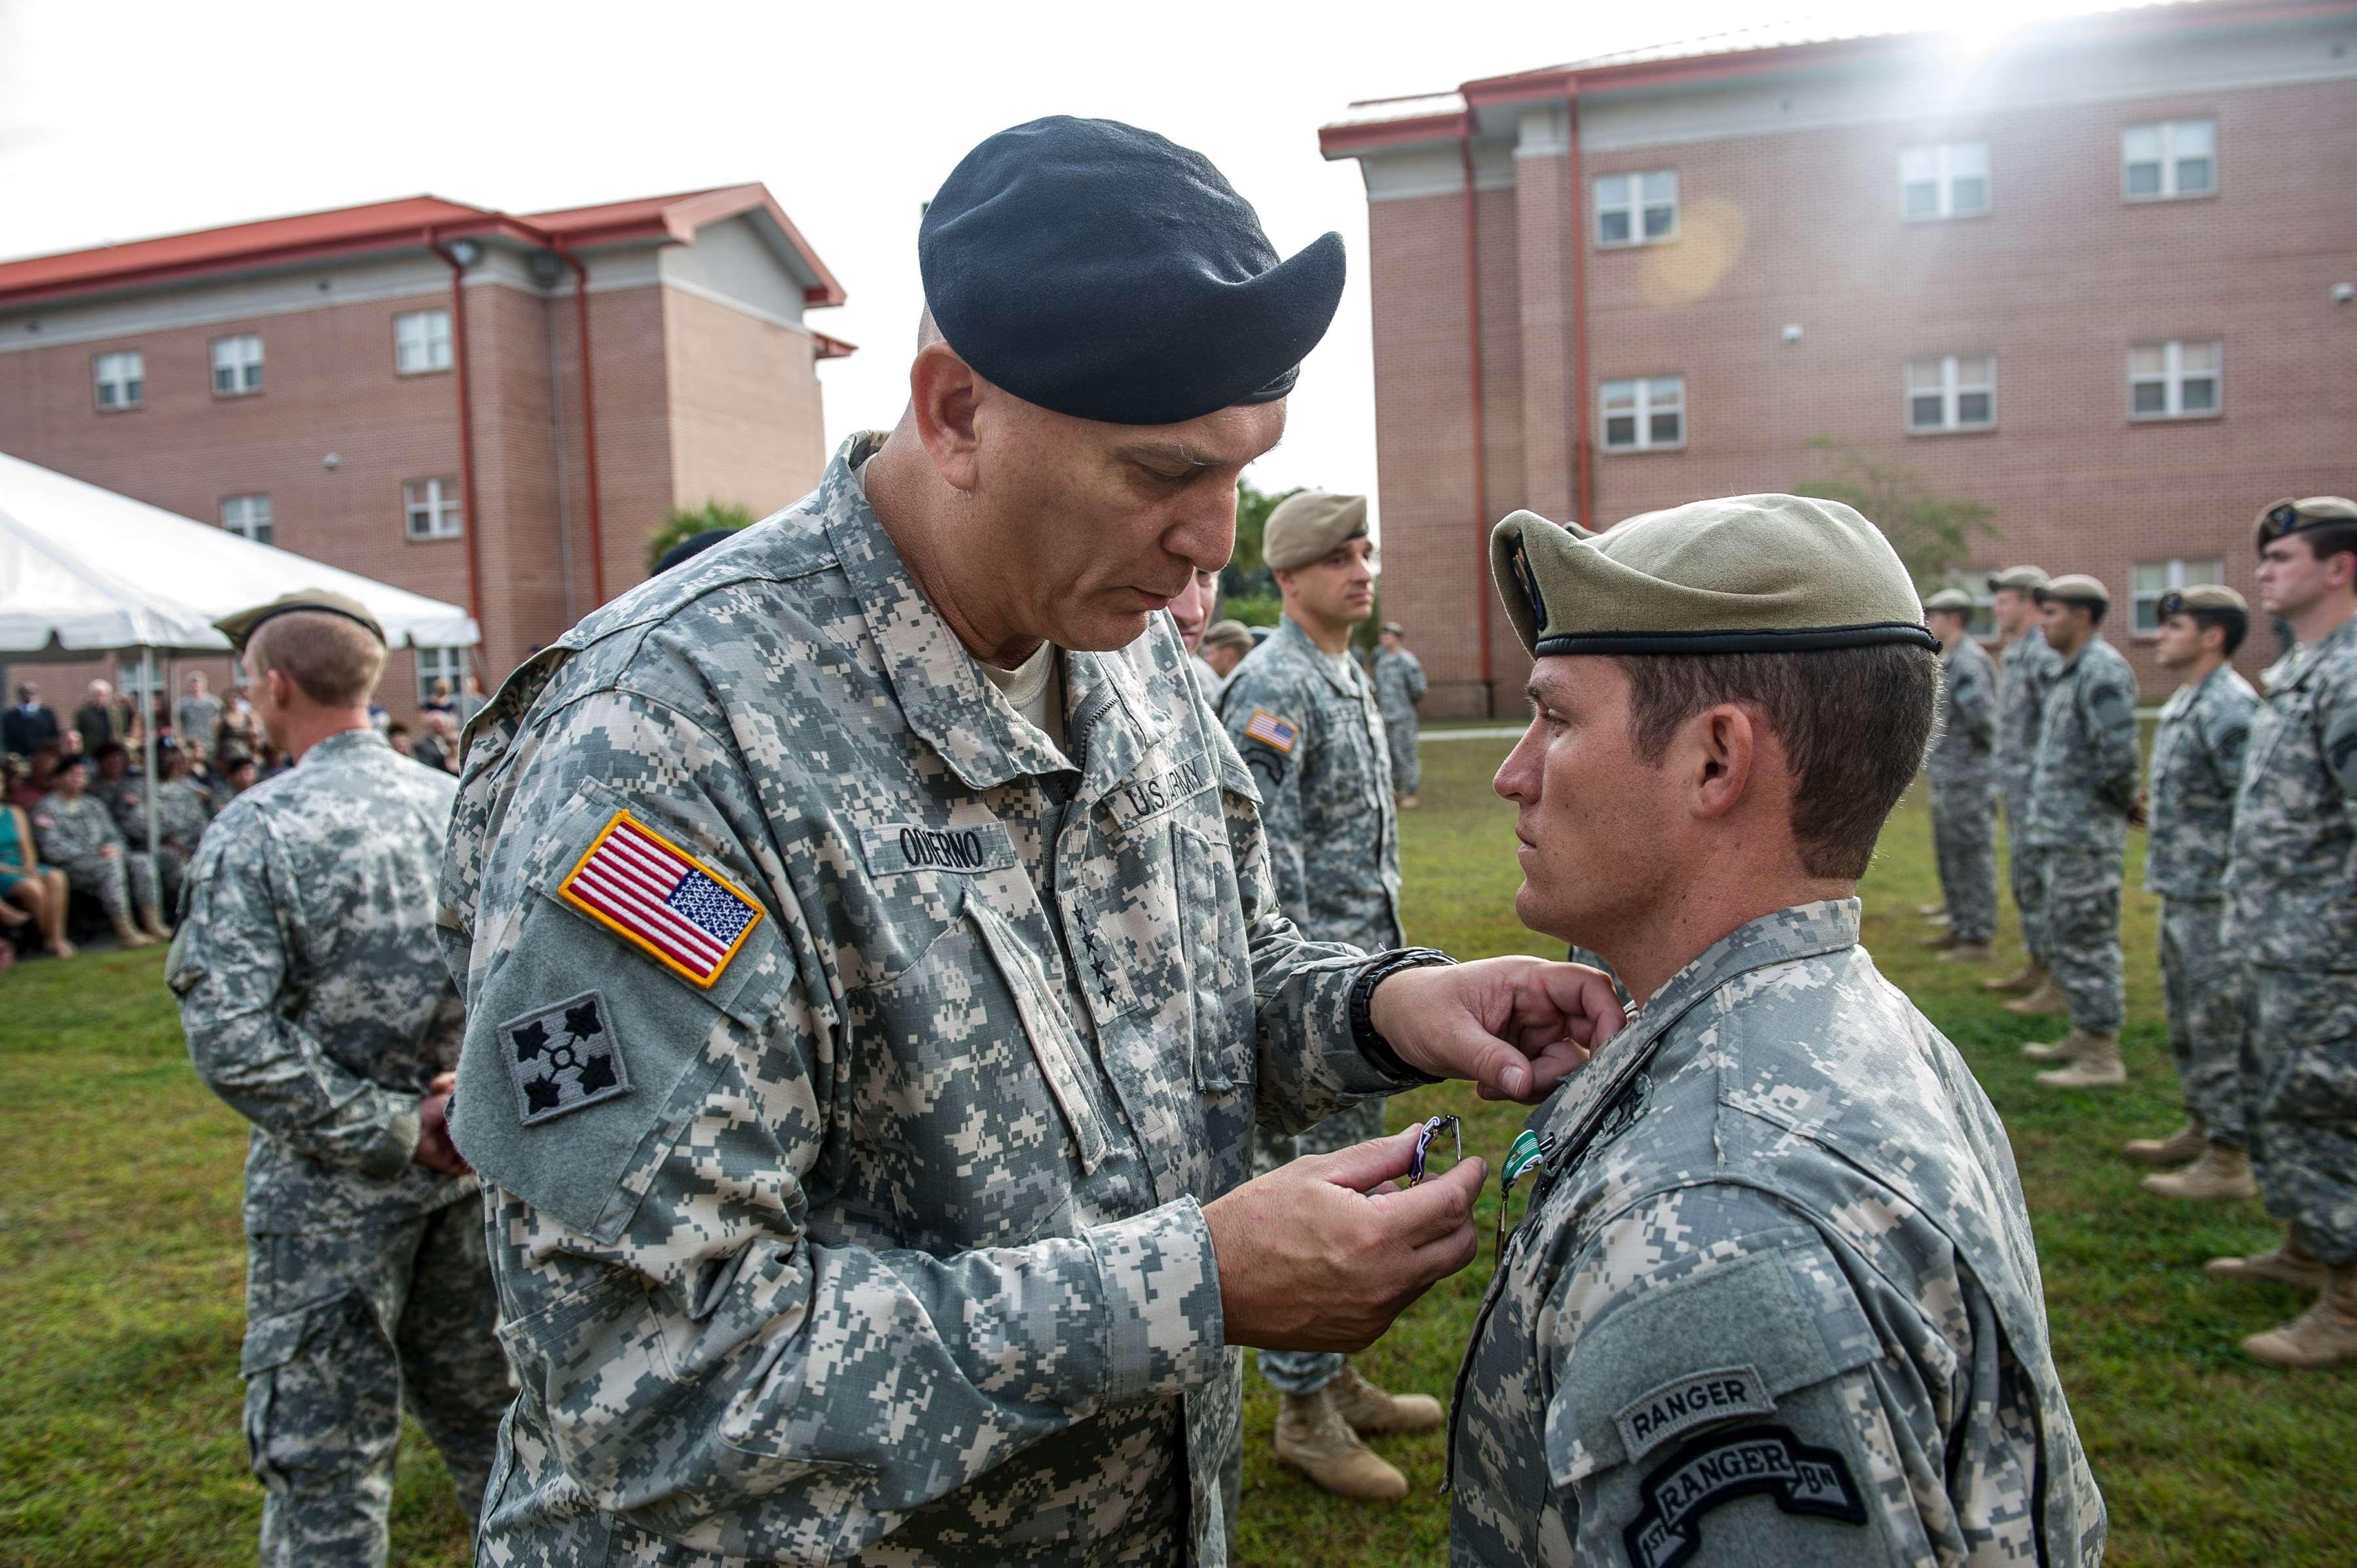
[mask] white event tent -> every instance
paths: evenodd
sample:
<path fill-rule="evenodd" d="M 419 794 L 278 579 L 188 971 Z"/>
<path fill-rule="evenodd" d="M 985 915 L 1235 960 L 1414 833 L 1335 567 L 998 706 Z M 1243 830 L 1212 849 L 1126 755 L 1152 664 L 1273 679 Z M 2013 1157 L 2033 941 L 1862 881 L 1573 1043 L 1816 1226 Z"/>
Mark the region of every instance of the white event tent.
<path fill-rule="evenodd" d="M 75 661 L 111 652 L 141 652 L 147 690 L 155 691 L 155 655 L 225 654 L 231 645 L 210 624 L 228 614 L 302 588 L 335 590 L 361 602 L 384 628 L 390 645 L 473 646 L 479 631 L 465 609 L 272 548 L 0 452 L 0 661 Z M 146 779 L 156 779 L 154 725 L 146 724 Z M 148 794 L 149 843 L 155 843 L 154 797 Z"/>

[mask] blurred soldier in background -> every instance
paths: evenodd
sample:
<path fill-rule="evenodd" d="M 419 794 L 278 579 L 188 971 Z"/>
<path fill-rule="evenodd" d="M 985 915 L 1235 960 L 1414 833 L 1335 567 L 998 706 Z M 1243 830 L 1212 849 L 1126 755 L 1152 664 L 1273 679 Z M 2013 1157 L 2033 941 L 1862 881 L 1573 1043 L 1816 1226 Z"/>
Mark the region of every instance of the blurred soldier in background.
<path fill-rule="evenodd" d="M 2126 1080 L 2117 1036 L 2125 1014 L 2123 963 L 2118 929 L 2127 829 L 2138 810 L 2139 773 L 2135 673 L 2098 631 L 2109 604 L 2107 589 L 2093 576 L 2070 574 L 2034 590 L 2049 646 L 2059 662 L 2041 699 L 2039 739 L 2032 768 L 2026 838 L 2035 850 L 2045 926 L 2045 956 L 2056 995 L 2035 993 L 2007 1004 L 2009 1012 L 2030 1015 L 2068 1010 L 2073 1031 L 2060 1044 L 2025 1046 L 2024 1056 L 2068 1064 L 2039 1074 L 2043 1084 L 2069 1088 L 2119 1087 Z"/>
<path fill-rule="evenodd" d="M 70 888 L 96 898 L 112 923 L 117 938 L 127 948 L 144 947 L 172 935 L 160 912 L 156 869 L 152 856 L 130 850 L 103 800 L 89 791 L 89 762 L 77 755 L 61 759 L 55 773 L 52 790 L 30 812 L 42 859 L 62 869 Z"/>
<path fill-rule="evenodd" d="M 2261 607 L 2291 622 L 2298 644 L 2262 677 L 2267 694 L 2255 719 L 2233 824 L 2226 943 L 2251 966 L 2253 1004 L 2243 1059 L 2249 1155 L 2267 1210 L 2287 1225 L 2281 1246 L 2254 1257 L 2212 1261 L 2213 1276 L 2276 1278 L 2319 1291 L 2317 1302 L 2294 1322 L 2243 1341 L 2245 1351 L 2272 1366 L 2317 1369 L 2357 1359 L 2357 505 L 2341 497 L 2318 497 L 2268 507 L 2255 526 Z"/>
<path fill-rule="evenodd" d="M 404 1405 L 440 1449 L 469 1521 L 477 1516 L 512 1385 L 495 1332 L 497 1309 L 476 1182 L 448 1139 L 445 1107 L 463 1035 L 463 1014 L 435 936 L 433 890 L 456 782 L 397 757 L 371 726 L 365 710 L 386 656 L 382 630 L 361 605 L 338 594 L 295 593 L 216 623 L 242 650 L 263 728 L 298 765 L 242 793 L 204 835 L 167 973 L 199 1075 L 252 1125 L 242 1209 L 249 1247 L 244 1423 L 252 1470 L 265 1490 L 259 1555 L 265 1565 L 382 1563 Z"/>
<path fill-rule="evenodd" d="M 2178 674 L 2180 684 L 2161 711 L 2151 750 L 2146 889 L 2161 897 L 2160 954 L 2168 1026 L 2189 1122 L 2168 1138 L 2135 1140 L 2125 1147 L 2129 1157 L 2147 1165 L 2184 1165 L 2184 1169 L 2145 1177 L 2143 1187 L 2161 1196 L 2194 1199 L 2244 1199 L 2257 1196 L 2246 1156 L 2240 1068 L 2248 993 L 2246 963 L 2222 939 L 2224 873 L 2256 693 L 2227 662 L 2248 633 L 2247 607 L 2239 593 L 2208 584 L 2163 596 L 2157 656 L 2161 666 Z"/>
<path fill-rule="evenodd" d="M 1213 623 L 1206 632 L 1198 656 L 1210 673 L 1205 687 L 1206 699 L 1216 711 L 1235 669 L 1254 647 L 1250 628 L 1238 620 L 1225 619 Z"/>
<path fill-rule="evenodd" d="M 1935 855 L 1949 925 L 1946 932 L 1928 944 L 1953 961 L 1982 961 L 1990 957 L 1997 914 L 1994 799 L 1991 767 L 1997 719 L 1997 671 L 1969 629 L 1975 606 L 1968 593 L 1950 587 L 1924 602 L 1929 628 L 1942 643 L 1941 722 L 1928 758 Z"/>
<path fill-rule="evenodd" d="M 2038 851 L 2027 841 L 2031 812 L 2030 788 L 2044 691 L 2057 662 L 2046 640 L 2033 593 L 2047 582 L 2047 575 L 2036 565 L 2020 565 L 1991 575 L 1987 580 L 1998 632 L 2003 639 L 1995 773 L 2006 816 L 2009 885 L 2015 899 L 2028 962 L 2018 974 L 1985 983 L 1985 990 L 2059 1002 L 2046 961 L 2042 882 L 2038 871 Z"/>
<path fill-rule="evenodd" d="M 1388 739 L 1394 795 L 1400 810 L 1417 809 L 1420 782 L 1417 708 L 1428 687 L 1420 660 L 1404 647 L 1404 629 L 1398 622 L 1387 622 L 1381 629 L 1379 649 L 1373 664 L 1372 678 Z"/>

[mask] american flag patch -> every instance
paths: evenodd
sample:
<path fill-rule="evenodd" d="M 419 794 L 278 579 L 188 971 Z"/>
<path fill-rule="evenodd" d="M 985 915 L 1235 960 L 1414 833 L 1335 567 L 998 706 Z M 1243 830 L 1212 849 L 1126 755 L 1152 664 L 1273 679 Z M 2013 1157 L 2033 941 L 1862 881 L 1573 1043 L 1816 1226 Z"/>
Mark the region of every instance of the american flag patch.
<path fill-rule="evenodd" d="M 1295 725 L 1264 709 L 1254 708 L 1243 732 L 1245 737 L 1262 742 L 1282 753 L 1290 754 L 1297 736 L 1297 729 Z"/>
<path fill-rule="evenodd" d="M 721 976 L 762 914 L 749 897 L 623 811 L 616 812 L 557 890 L 564 900 L 699 986 L 709 987 Z"/>

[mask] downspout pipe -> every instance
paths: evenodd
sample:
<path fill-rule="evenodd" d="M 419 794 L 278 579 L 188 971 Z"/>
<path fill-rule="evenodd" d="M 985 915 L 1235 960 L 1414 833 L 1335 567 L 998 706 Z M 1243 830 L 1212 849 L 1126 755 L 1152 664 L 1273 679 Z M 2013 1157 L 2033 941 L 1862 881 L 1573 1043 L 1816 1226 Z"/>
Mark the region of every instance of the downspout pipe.
<path fill-rule="evenodd" d="M 466 265 L 442 242 L 437 230 L 425 231 L 425 245 L 443 260 L 451 270 L 452 347 L 457 402 L 461 491 L 464 509 L 463 525 L 466 547 L 468 611 L 479 628 L 479 647 L 488 641 L 481 607 L 479 542 L 483 520 L 479 507 L 472 446 L 466 302 L 463 286 Z"/>
<path fill-rule="evenodd" d="M 605 582 L 590 323 L 587 295 L 588 277 L 587 267 L 564 241 L 552 241 L 554 252 L 573 272 L 576 279 L 576 328 L 579 349 L 584 430 L 586 482 L 593 596 L 597 606 L 606 603 Z"/>
<path fill-rule="evenodd" d="M 1475 176 L 1471 146 L 1473 122 L 1469 113 L 1458 140 L 1463 178 L 1462 210 L 1468 322 L 1471 480 L 1477 538 L 1473 575 L 1479 642 L 1478 668 L 1482 687 L 1484 717 L 1495 714 L 1491 639 L 1491 594 L 1489 581 L 1488 545 L 1491 519 L 1487 497 L 1485 413 Z"/>
<path fill-rule="evenodd" d="M 1570 81 L 1565 105 L 1566 139 L 1571 263 L 1571 297 L 1569 313 L 1572 331 L 1573 401 L 1575 411 L 1576 519 L 1583 527 L 1596 528 L 1591 422 L 1594 396 L 1589 381 L 1585 258 L 1589 243 L 1579 132 L 1577 79 Z"/>

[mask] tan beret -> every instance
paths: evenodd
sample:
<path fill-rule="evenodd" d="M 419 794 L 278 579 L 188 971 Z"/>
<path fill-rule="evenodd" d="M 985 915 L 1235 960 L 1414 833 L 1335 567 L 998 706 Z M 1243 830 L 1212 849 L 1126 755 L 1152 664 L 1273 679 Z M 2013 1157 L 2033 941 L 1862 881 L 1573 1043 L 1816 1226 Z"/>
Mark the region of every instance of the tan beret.
<path fill-rule="evenodd" d="M 2081 574 L 2069 574 L 2055 577 L 2031 591 L 2034 598 L 2041 605 L 2051 599 L 2072 604 L 2093 605 L 2107 608 L 2110 603 L 2108 590 L 2101 581 L 2091 575 Z"/>
<path fill-rule="evenodd" d="M 1286 499 L 1275 508 L 1265 524 L 1263 553 L 1265 562 L 1273 570 L 1291 570 L 1319 561 L 1348 541 L 1367 536 L 1367 497 L 1307 490 Z"/>
<path fill-rule="evenodd" d="M 2296 532 L 2326 526 L 2357 523 L 2357 504 L 2346 498 L 2332 496 L 2317 496 L 2296 500 L 2287 499 L 2273 503 L 2260 513 L 2255 527 L 2255 549 L 2263 550 L 2270 541 Z"/>
<path fill-rule="evenodd" d="M 1992 574 L 1986 579 L 1988 588 L 1993 592 L 2004 589 L 2032 591 L 2046 584 L 2049 575 L 2037 565 L 2019 565 Z"/>
<path fill-rule="evenodd" d="M 239 611 L 216 620 L 212 625 L 236 646 L 242 648 L 257 628 L 266 621 L 287 613 L 306 611 L 335 615 L 362 625 L 381 642 L 387 640 L 382 628 L 362 603 L 344 594 L 312 588 L 287 593 L 267 603 Z"/>
<path fill-rule="evenodd" d="M 1976 608 L 1975 600 L 1962 588 L 1949 587 L 1939 592 L 1923 601 L 1923 607 L 1927 612 L 1936 610 L 1969 614 Z"/>
<path fill-rule="evenodd" d="M 1202 647 L 1235 645 L 1249 648 L 1252 644 L 1251 629 L 1239 620 L 1229 618 L 1213 623 L 1205 632 L 1200 641 Z"/>
<path fill-rule="evenodd" d="M 2163 618 L 2186 611 L 2229 611 L 2247 617 L 2248 607 L 2245 599 L 2236 591 L 2224 585 L 2207 584 L 2192 585 L 2164 594 L 2158 602 L 2158 609 Z"/>
<path fill-rule="evenodd" d="M 1381 633 L 1400 636 L 1404 636 L 1404 626 L 1398 621 L 1385 621 L 1379 628 Z"/>
<path fill-rule="evenodd" d="M 1533 656 L 1819 650 L 1893 642 L 1936 648 L 1908 573 L 1878 529 L 1842 502 L 1764 493 L 1707 500 L 1632 518 L 1600 534 L 1518 510 L 1497 525 L 1491 541 L 1491 575 L 1519 638 Z"/>

